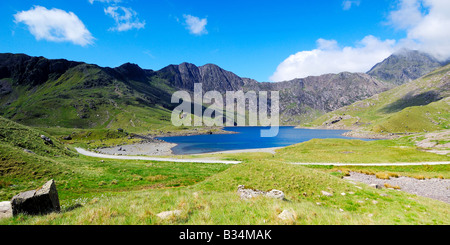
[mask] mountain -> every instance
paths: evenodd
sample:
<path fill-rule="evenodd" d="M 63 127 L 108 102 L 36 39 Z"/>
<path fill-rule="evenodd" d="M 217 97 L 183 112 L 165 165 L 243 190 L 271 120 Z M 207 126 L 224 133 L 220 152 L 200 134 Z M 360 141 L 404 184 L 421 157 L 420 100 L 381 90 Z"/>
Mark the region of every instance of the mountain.
<path fill-rule="evenodd" d="M 417 79 L 422 76 L 425 75 L 443 65 L 438 60 L 427 54 L 414 50 L 409 50 L 403 49 L 396 53 L 395 53 L 383 61 L 375 65 L 367 74 L 372 76 L 380 80 L 396 85 L 400 85 L 413 80 Z"/>
<path fill-rule="evenodd" d="M 164 82 L 158 83 L 150 83 L 148 77 L 153 76 L 153 71 L 149 70 L 144 71 L 135 65 L 127 64 L 117 68 L 105 68 L 80 62 L 74 62 L 63 60 L 51 60 L 40 57 L 32 57 L 20 54 L 0 54 L 0 114 L 12 120 L 28 125 L 39 126 L 77 128 L 90 128 L 121 127 L 132 125 L 137 128 L 146 128 L 151 125 L 164 124 L 170 119 L 170 112 L 173 107 L 170 103 L 171 94 Z"/>
<path fill-rule="evenodd" d="M 362 73 L 350 73 L 346 72 L 338 74 L 328 74 L 320 76 L 313 76 L 302 79 L 296 79 L 289 81 L 274 83 L 260 83 L 252 79 L 246 78 L 242 78 L 231 72 L 224 70 L 216 65 L 210 64 L 198 67 L 192 64 L 187 63 L 183 63 L 179 65 L 171 65 L 156 72 L 157 77 L 167 80 L 174 87 L 193 92 L 194 83 L 202 83 L 203 91 L 209 91 L 214 90 L 224 93 L 227 91 L 280 91 L 280 108 L 281 120 L 283 124 L 287 124 L 294 125 L 300 122 L 310 121 L 325 113 L 339 108 L 359 100 L 364 99 L 393 87 L 392 85 L 380 81 Z"/>
<path fill-rule="evenodd" d="M 260 91 L 280 91 L 281 124 L 297 125 L 303 122 L 311 121 L 321 115 L 387 90 L 393 86 L 361 73 L 350 73 L 330 74 L 276 83 L 260 83 L 252 79 L 240 77 L 213 64 L 209 64 L 199 67 L 189 63 L 183 63 L 179 65 L 170 65 L 158 71 L 143 69 L 135 64 L 128 63 L 116 68 L 101 67 L 96 65 L 64 60 L 50 60 L 43 57 L 32 57 L 22 54 L 0 54 L 0 115 L 21 123 L 34 126 L 77 128 L 126 128 L 138 132 L 170 126 L 170 112 L 176 105 L 170 103 L 172 93 L 178 90 L 193 92 L 194 83 L 202 83 L 204 91 L 216 90 L 224 94 L 227 91 L 249 90 Z"/>
<path fill-rule="evenodd" d="M 365 100 L 359 101 L 349 106 L 346 106 L 322 116 L 310 124 L 304 126 L 312 126 L 329 129 L 345 129 L 377 133 L 411 133 L 450 129 L 450 65 L 446 65 L 418 79 L 394 88 L 390 90 L 373 96 Z"/>

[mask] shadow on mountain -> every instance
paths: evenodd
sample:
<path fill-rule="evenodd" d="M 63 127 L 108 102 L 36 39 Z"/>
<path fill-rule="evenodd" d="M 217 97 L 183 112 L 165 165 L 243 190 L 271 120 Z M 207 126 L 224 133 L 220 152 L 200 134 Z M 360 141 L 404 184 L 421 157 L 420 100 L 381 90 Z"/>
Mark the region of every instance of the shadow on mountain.
<path fill-rule="evenodd" d="M 381 110 L 382 112 L 387 113 L 394 113 L 402 110 L 408 107 L 417 106 L 423 106 L 440 100 L 444 98 L 441 95 L 435 91 L 430 91 L 415 95 L 411 92 L 406 95 L 402 98 L 388 105 L 382 109 Z"/>

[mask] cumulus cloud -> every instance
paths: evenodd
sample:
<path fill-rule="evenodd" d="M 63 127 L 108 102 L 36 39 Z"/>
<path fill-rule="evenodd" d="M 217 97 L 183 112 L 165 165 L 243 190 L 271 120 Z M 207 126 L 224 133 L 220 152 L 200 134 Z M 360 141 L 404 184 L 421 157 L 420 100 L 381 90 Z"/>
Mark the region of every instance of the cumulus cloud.
<path fill-rule="evenodd" d="M 396 51 L 402 49 L 410 49 L 417 50 L 428 53 L 442 61 L 450 59 L 450 1 L 446 0 L 399 0 L 398 4 L 395 10 L 391 11 L 388 16 L 388 23 L 397 30 L 405 31 L 406 37 L 399 40 L 381 40 L 370 35 L 361 40 L 353 47 L 345 47 L 341 48 L 335 40 L 327 40 L 321 39 L 317 40 L 317 48 L 313 50 L 299 52 L 290 56 L 280 64 L 270 79 L 273 81 L 282 81 L 314 75 L 321 75 L 327 73 L 336 73 L 345 71 L 354 72 L 365 72 L 376 64 Z M 343 8 L 351 7 L 354 1 L 343 1 Z"/>
<path fill-rule="evenodd" d="M 118 3 L 123 1 L 121 0 L 87 0 L 92 4 L 95 2 L 110 3 Z"/>
<path fill-rule="evenodd" d="M 342 4 L 343 10 L 349 10 L 351 9 L 353 5 L 358 6 L 360 5 L 360 1 L 358 0 L 353 0 L 355 1 L 349 0 L 344 0 Z"/>
<path fill-rule="evenodd" d="M 94 38 L 79 18 L 72 12 L 68 12 L 58 9 L 49 9 L 39 6 L 35 6 L 27 11 L 22 11 L 15 14 L 14 19 L 16 23 L 23 23 L 27 25 L 30 32 L 37 40 L 45 40 L 55 42 L 71 42 L 77 45 L 85 46 L 93 43 Z"/>
<path fill-rule="evenodd" d="M 118 32 L 127 31 L 133 29 L 141 29 L 145 27 L 145 21 L 141 22 L 137 17 L 137 14 L 133 9 L 119 6 L 108 6 L 110 7 L 104 9 L 105 14 L 108 15 L 113 18 L 116 24 L 115 27 L 110 28 L 110 30 L 115 31 L 120 31 Z"/>
<path fill-rule="evenodd" d="M 389 21 L 392 26 L 398 29 L 406 31 L 407 37 L 399 42 L 403 43 L 408 48 L 412 47 L 431 54 L 442 61 L 450 58 L 450 33 L 449 29 L 450 25 L 450 1 L 446 0 L 401 0 L 397 10 L 390 12 Z"/>
<path fill-rule="evenodd" d="M 202 19 L 199 19 L 201 18 L 190 15 L 183 15 L 183 16 L 185 19 L 186 28 L 190 31 L 191 34 L 197 35 L 201 35 L 209 33 L 206 31 L 207 19 L 206 18 Z"/>
<path fill-rule="evenodd" d="M 313 50 L 299 52 L 290 56 L 279 65 L 276 71 L 269 80 L 278 82 L 311 76 L 321 75 L 328 73 L 337 73 L 345 71 L 352 72 L 365 72 L 371 69 L 377 63 L 391 55 L 395 50 L 396 40 L 387 40 L 383 41 L 373 36 L 368 35 L 353 47 L 339 47 L 338 42 L 334 40 L 317 39 L 317 48 Z"/>

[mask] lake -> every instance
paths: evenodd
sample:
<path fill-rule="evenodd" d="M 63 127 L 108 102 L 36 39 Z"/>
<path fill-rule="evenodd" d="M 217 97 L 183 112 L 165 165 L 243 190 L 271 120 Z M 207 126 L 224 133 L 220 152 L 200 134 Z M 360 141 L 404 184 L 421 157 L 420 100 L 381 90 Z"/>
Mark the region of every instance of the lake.
<path fill-rule="evenodd" d="M 222 134 L 204 135 L 186 136 L 164 137 L 157 138 L 167 142 L 179 144 L 172 149 L 173 153 L 178 155 L 185 154 L 196 154 L 235 150 L 283 147 L 315 139 L 337 138 L 344 139 L 357 139 L 355 138 L 346 137 L 341 134 L 349 131 L 343 130 L 331 130 L 309 129 L 298 129 L 292 126 L 288 127 L 280 127 L 278 137 L 264 138 L 260 137 L 260 131 L 263 129 L 269 129 L 264 127 L 225 127 L 223 130 L 237 132 L 237 134 Z M 361 139 L 365 140 L 369 139 Z"/>

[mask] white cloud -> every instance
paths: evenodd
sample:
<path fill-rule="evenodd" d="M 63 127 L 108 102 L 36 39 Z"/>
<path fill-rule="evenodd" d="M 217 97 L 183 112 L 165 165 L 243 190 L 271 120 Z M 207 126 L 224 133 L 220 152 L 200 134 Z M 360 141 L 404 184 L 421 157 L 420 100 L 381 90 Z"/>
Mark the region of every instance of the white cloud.
<path fill-rule="evenodd" d="M 405 30 L 408 36 L 400 43 L 404 43 L 407 48 L 413 47 L 433 55 L 440 60 L 445 60 L 450 58 L 450 33 L 449 29 L 450 25 L 450 1 L 446 0 L 401 0 L 397 10 L 391 12 L 389 18 L 390 24 L 398 29 Z"/>
<path fill-rule="evenodd" d="M 277 81 L 290 80 L 296 78 L 300 78 L 312 75 L 321 75 L 327 73 L 336 73 L 345 71 L 354 72 L 365 72 L 377 63 L 381 61 L 397 50 L 405 48 L 409 49 L 418 50 L 428 53 L 443 61 L 450 59 L 450 1 L 446 0 L 399 0 L 397 8 L 388 15 L 389 24 L 398 30 L 404 30 L 406 33 L 406 37 L 397 41 L 393 40 L 387 40 L 383 41 L 370 35 L 367 36 L 354 47 L 348 47 L 340 48 L 335 40 L 327 40 L 321 39 L 317 40 L 317 48 L 310 51 L 302 51 L 292 55 L 285 60 L 280 64 L 270 80 Z M 355 1 L 343 1 L 343 9 L 350 8 Z"/>
<path fill-rule="evenodd" d="M 141 29 L 145 27 L 145 21 L 141 22 L 139 20 L 136 16 L 137 16 L 137 14 L 133 9 L 119 6 L 108 6 L 110 7 L 104 9 L 105 14 L 108 15 L 113 18 L 117 25 L 109 30 L 116 31 L 120 31 L 118 32 L 127 31 L 133 29 Z"/>
<path fill-rule="evenodd" d="M 188 15 L 183 15 L 183 16 L 185 19 L 185 23 L 187 27 L 191 34 L 197 35 L 201 35 L 209 33 L 206 31 L 207 19 L 206 18 L 202 19 L 199 18 L 194 16 Z"/>
<path fill-rule="evenodd" d="M 71 42 L 77 45 L 85 46 L 93 43 L 94 38 L 79 18 L 72 12 L 68 12 L 58 9 L 49 9 L 39 6 L 35 6 L 27 11 L 22 11 L 15 14 L 14 17 L 16 23 L 23 23 L 27 25 L 30 32 L 37 40 L 44 40 L 56 42 Z"/>
<path fill-rule="evenodd" d="M 349 0 L 344 0 L 342 4 L 343 10 L 350 10 L 353 5 L 358 6 L 360 5 L 360 1 L 358 0 L 353 0 L 355 1 Z"/>
<path fill-rule="evenodd" d="M 345 71 L 352 72 L 366 72 L 377 63 L 391 55 L 395 50 L 395 40 L 388 40 L 382 41 L 373 36 L 367 36 L 352 47 L 346 47 L 340 48 L 336 40 L 329 40 L 321 39 L 317 40 L 317 48 L 313 50 L 299 52 L 290 56 L 280 64 L 270 80 L 278 82 L 311 76 L 315 76 L 330 73 L 337 73 Z"/>
<path fill-rule="evenodd" d="M 107 4 L 111 3 L 119 3 L 123 1 L 121 0 L 87 0 L 92 4 L 95 2 L 109 3 Z"/>

